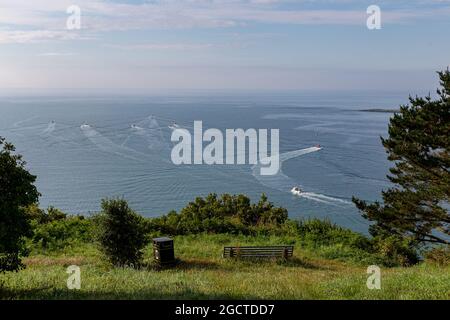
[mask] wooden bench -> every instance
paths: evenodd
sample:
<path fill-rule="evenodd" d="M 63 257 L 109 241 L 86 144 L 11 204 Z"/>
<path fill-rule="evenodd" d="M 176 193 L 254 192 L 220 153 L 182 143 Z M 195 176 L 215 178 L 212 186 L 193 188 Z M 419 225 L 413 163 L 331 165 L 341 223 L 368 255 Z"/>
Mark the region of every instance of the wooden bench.
<path fill-rule="evenodd" d="M 294 247 L 290 246 L 283 245 L 284 246 L 255 246 L 233 247 L 224 247 L 223 256 L 225 258 L 272 258 L 282 258 L 287 259 L 293 255 L 293 251 Z"/>

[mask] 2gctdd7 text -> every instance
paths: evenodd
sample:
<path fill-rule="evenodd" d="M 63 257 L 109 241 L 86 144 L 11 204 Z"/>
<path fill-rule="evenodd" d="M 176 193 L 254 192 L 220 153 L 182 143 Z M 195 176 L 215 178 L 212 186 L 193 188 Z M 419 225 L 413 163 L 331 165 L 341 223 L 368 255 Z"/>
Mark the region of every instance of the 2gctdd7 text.
<path fill-rule="evenodd" d="M 175 312 L 176 315 L 197 315 L 201 316 L 205 318 L 210 314 L 225 315 L 272 315 L 275 305 L 250 304 L 226 305 L 221 305 L 217 308 L 212 307 L 208 306 L 188 306 L 184 304 L 181 306 L 176 307 Z"/>
<path fill-rule="evenodd" d="M 274 305 L 220 305 L 219 312 L 219 314 L 226 315 L 235 315 L 233 314 L 240 315 L 271 315 L 274 309 Z"/>

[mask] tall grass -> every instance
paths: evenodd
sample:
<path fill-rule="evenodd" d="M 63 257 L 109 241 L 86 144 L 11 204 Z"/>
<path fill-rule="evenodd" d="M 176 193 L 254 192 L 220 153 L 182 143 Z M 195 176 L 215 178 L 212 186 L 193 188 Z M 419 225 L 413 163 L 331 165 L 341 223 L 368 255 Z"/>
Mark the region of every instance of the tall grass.
<path fill-rule="evenodd" d="M 450 267 L 424 263 L 410 268 L 382 268 L 382 290 L 369 290 L 366 286 L 367 275 L 366 273 L 367 263 L 330 259 L 326 257 L 326 246 L 321 246 L 319 250 L 308 245 L 302 245 L 302 237 L 276 236 L 212 235 L 200 234 L 196 235 L 177 236 L 174 238 L 176 255 L 179 260 L 177 267 L 159 270 L 153 263 L 151 247 L 146 247 L 143 268 L 137 270 L 128 268 L 112 268 L 103 258 L 95 246 L 87 243 L 65 248 L 52 255 L 36 253 L 25 259 L 26 269 L 18 273 L 9 273 L 0 275 L 0 297 L 4 299 L 217 299 L 428 299 L 450 299 Z M 270 245 L 272 244 L 295 244 L 294 257 L 288 261 L 272 260 L 245 260 L 223 259 L 221 255 L 224 245 Z M 81 290 L 68 290 L 66 284 L 67 277 L 66 268 L 73 263 L 81 267 Z"/>

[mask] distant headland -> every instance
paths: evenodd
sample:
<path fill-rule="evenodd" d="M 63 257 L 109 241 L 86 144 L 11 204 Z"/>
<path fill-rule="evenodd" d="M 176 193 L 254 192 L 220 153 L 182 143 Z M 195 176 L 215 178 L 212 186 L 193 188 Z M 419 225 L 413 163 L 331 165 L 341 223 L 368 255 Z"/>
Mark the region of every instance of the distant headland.
<path fill-rule="evenodd" d="M 357 111 L 364 112 L 370 112 L 387 113 L 396 113 L 401 111 L 398 109 L 390 109 L 376 108 L 372 108 L 370 109 L 362 109 Z"/>

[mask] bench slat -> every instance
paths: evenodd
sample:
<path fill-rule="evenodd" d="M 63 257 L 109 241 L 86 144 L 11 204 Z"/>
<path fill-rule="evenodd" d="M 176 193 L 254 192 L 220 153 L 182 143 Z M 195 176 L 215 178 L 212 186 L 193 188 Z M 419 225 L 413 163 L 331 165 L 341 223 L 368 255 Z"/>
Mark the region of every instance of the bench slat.
<path fill-rule="evenodd" d="M 232 249 L 227 249 L 224 251 L 236 251 L 236 250 L 252 252 L 264 251 L 268 251 L 275 252 L 288 250 L 286 251 L 293 251 L 293 249 L 287 249 L 282 248 L 272 249 L 250 249 L 238 248 L 234 248 Z"/>
<path fill-rule="evenodd" d="M 253 252 L 264 251 L 268 251 L 275 252 L 289 250 L 287 251 L 292 251 L 292 249 L 285 249 L 281 248 L 273 249 L 249 249 L 237 248 L 233 248 L 235 249 L 224 250 L 227 251 L 244 251 Z"/>
<path fill-rule="evenodd" d="M 226 249 L 233 249 L 237 248 L 246 249 L 257 249 L 261 248 L 265 249 L 270 248 L 293 248 L 293 246 L 260 246 L 262 247 L 254 246 L 237 246 L 235 247 L 223 247 Z"/>
<path fill-rule="evenodd" d="M 258 246 L 230 247 L 224 247 L 223 257 L 240 257 L 244 258 L 255 257 L 282 257 L 287 258 L 293 256 L 293 252 L 294 246 L 285 246 L 279 245 L 281 246 L 262 246 L 256 247 Z"/>
<path fill-rule="evenodd" d="M 235 248 L 229 248 L 231 249 L 226 248 L 226 250 L 242 250 L 251 251 L 268 250 L 273 251 L 288 250 L 292 250 L 292 248 L 247 248 L 237 247 Z"/>

